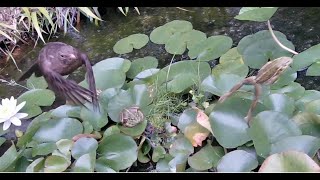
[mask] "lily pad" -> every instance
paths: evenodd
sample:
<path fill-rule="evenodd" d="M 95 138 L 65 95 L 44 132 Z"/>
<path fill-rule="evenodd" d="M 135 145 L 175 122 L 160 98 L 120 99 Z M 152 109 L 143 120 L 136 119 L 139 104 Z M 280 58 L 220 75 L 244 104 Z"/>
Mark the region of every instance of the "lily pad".
<path fill-rule="evenodd" d="M 233 18 L 240 20 L 247 20 L 252 21 L 263 22 L 269 20 L 277 10 L 279 8 L 273 7 L 244 7 L 240 9 L 239 15 L 238 15 Z"/>
<path fill-rule="evenodd" d="M 235 74 L 242 78 L 244 78 L 248 75 L 249 69 L 247 65 L 240 63 L 237 61 L 228 61 L 224 63 L 221 63 L 215 66 L 212 71 L 212 74 L 216 77 L 220 76 L 222 74 Z"/>
<path fill-rule="evenodd" d="M 273 39 L 269 31 L 268 30 L 264 30 L 256 33 L 252 35 L 249 35 L 240 40 L 240 41 L 237 48 L 239 52 L 242 56 L 245 64 L 252 68 L 258 69 L 260 68 L 265 64 L 266 64 L 269 59 L 273 60 L 280 57 L 284 56 L 291 57 L 292 55 L 291 53 L 281 48 Z M 291 42 L 287 40 L 285 35 L 282 33 L 278 31 L 274 31 L 275 36 L 277 37 L 282 44 L 289 48 L 294 50 L 294 46 Z"/>
<path fill-rule="evenodd" d="M 232 44 L 233 43 L 231 38 L 227 36 L 217 35 L 219 36 L 212 36 L 208 38 L 204 41 L 202 41 L 193 46 L 189 49 L 188 56 L 192 59 L 197 58 L 197 60 L 204 61 L 214 60 L 214 59 L 218 58 L 225 53 L 231 48 Z"/>
<path fill-rule="evenodd" d="M 160 44 L 166 44 L 171 37 L 176 33 L 182 32 L 180 33 L 191 31 L 193 28 L 192 24 L 190 22 L 181 20 L 175 20 L 165 24 L 162 26 L 160 26 L 153 30 L 150 35 L 150 39 L 153 43 Z"/>
<path fill-rule="evenodd" d="M 36 146 L 37 147 L 32 148 L 32 156 L 34 157 L 38 155 L 47 155 L 51 153 L 55 150 L 57 149 L 57 147 L 55 143 L 42 143 Z"/>
<path fill-rule="evenodd" d="M 262 102 L 265 106 L 271 110 L 284 113 L 290 116 L 292 115 L 294 110 L 295 110 L 294 101 L 293 99 L 289 97 L 284 94 L 271 94 L 269 95 L 264 97 L 264 98 L 262 101 Z"/>
<path fill-rule="evenodd" d="M 200 171 L 209 169 L 213 167 L 217 167 L 218 163 L 222 156 L 224 156 L 224 151 L 222 147 L 218 146 L 214 146 L 214 147 L 209 144 L 208 144 L 202 148 L 196 153 L 188 158 L 188 163 L 192 168 Z"/>
<path fill-rule="evenodd" d="M 159 172 L 170 172 L 169 162 L 174 158 L 171 155 L 167 154 L 166 153 L 165 157 L 159 160 L 156 165 L 156 170 Z"/>
<path fill-rule="evenodd" d="M 251 126 L 248 131 L 252 139 L 258 155 L 266 158 L 270 154 L 271 150 L 273 144 L 285 138 L 294 136 L 298 136 L 302 134 L 301 131 L 295 123 L 289 119 L 287 115 L 283 113 L 272 111 L 263 111 L 258 114 L 252 121 Z"/>
<path fill-rule="evenodd" d="M 306 76 L 318 76 L 320 75 L 319 71 L 320 67 L 320 58 L 319 60 L 315 62 L 307 69 Z"/>
<path fill-rule="evenodd" d="M 73 156 L 76 160 L 77 159 L 86 154 L 94 152 L 95 153 L 98 147 L 98 143 L 94 138 L 90 138 L 84 137 L 79 139 L 74 143 L 74 144 L 71 150 L 72 158 Z"/>
<path fill-rule="evenodd" d="M 81 107 L 77 106 L 69 105 L 62 105 L 55 109 L 51 112 L 51 116 L 54 118 L 68 118 L 66 117 L 75 118 L 80 118 L 80 113 Z"/>
<path fill-rule="evenodd" d="M 0 157 L 0 171 L 3 172 L 15 162 L 19 156 L 19 153 L 18 153 L 14 144 L 12 144 L 10 148 Z"/>
<path fill-rule="evenodd" d="M 108 123 L 108 118 L 107 113 L 105 113 L 100 107 L 100 112 L 96 112 L 88 109 L 89 108 L 83 107 L 81 109 L 80 117 L 83 121 L 87 121 L 88 122 L 92 125 L 93 129 L 98 130 L 99 130 L 103 127 Z"/>
<path fill-rule="evenodd" d="M 291 83 L 281 88 L 272 90 L 271 91 L 272 94 L 276 93 L 281 94 L 285 94 L 290 97 L 296 100 L 302 97 L 305 91 L 305 88 L 298 83 L 296 82 L 291 82 Z"/>
<path fill-rule="evenodd" d="M 298 99 L 295 103 L 297 107 L 300 111 L 304 111 L 305 109 L 305 105 L 310 102 L 314 100 L 320 99 L 320 92 L 316 90 L 306 90 L 301 98 Z"/>
<path fill-rule="evenodd" d="M 153 148 L 152 159 L 153 162 L 158 162 L 160 158 L 161 159 L 164 158 L 166 153 L 165 149 L 161 146 L 160 145 Z"/>
<path fill-rule="evenodd" d="M 202 146 L 202 142 L 207 138 L 210 132 L 210 131 L 205 128 L 198 123 L 196 122 L 191 124 L 190 124 L 185 128 L 184 133 L 185 137 L 191 142 L 194 147 Z"/>
<path fill-rule="evenodd" d="M 172 35 L 165 45 L 165 48 L 168 53 L 178 55 L 182 55 L 186 50 L 186 48 L 191 49 L 192 47 L 193 46 L 200 42 L 204 41 L 207 38 L 205 33 L 202 32 L 197 30 L 192 30 L 190 31 L 181 33 L 181 32 L 176 33 Z"/>
<path fill-rule="evenodd" d="M 180 153 L 176 155 L 168 164 L 171 172 L 184 172 L 186 167 L 188 155 L 187 155 L 183 153 Z"/>
<path fill-rule="evenodd" d="M 188 139 L 184 137 L 179 137 L 179 138 L 175 140 L 169 150 L 169 154 L 175 157 L 176 156 L 179 154 L 183 154 L 187 156 L 188 156 L 194 152 L 194 149 L 192 145 Z"/>
<path fill-rule="evenodd" d="M 259 170 L 259 172 L 320 172 L 320 168 L 318 164 L 311 159 L 308 155 L 302 152 L 294 151 L 287 151 L 278 154 L 274 154 L 268 157 L 261 166 Z"/>
<path fill-rule="evenodd" d="M 314 156 L 319 149 L 320 147 L 320 139 L 316 137 L 305 135 L 300 135 L 302 136 L 297 136 L 289 137 L 282 139 L 273 144 L 272 145 L 271 150 L 271 154 L 279 153 L 284 152 L 290 150 L 298 151 L 303 152 L 307 154 L 311 157 L 315 157 Z"/>
<path fill-rule="evenodd" d="M 247 122 L 244 118 L 247 114 L 250 106 L 252 102 L 251 100 L 235 97 L 231 97 L 227 99 L 222 103 L 218 103 L 214 108 L 209 117 L 210 123 L 214 133 L 217 140 L 223 147 L 228 148 L 235 148 L 246 143 L 251 140 L 251 139 L 248 133 L 247 134 L 248 126 Z M 256 107 L 253 112 L 253 117 L 258 113 L 266 109 L 259 101 Z M 238 105 L 241 104 L 241 106 Z"/>
<path fill-rule="evenodd" d="M 47 157 L 45 161 L 44 168 L 44 172 L 61 172 L 65 171 L 70 164 L 66 159 L 60 156 L 59 156 L 54 155 Z"/>
<path fill-rule="evenodd" d="M 103 139 L 104 138 L 111 135 L 120 133 L 120 130 L 118 126 L 117 125 L 113 125 L 109 127 L 104 131 L 103 135 Z"/>
<path fill-rule="evenodd" d="M 217 167 L 218 172 L 249 172 L 254 169 L 258 166 L 258 162 L 255 156 L 243 150 L 235 150 L 228 153 L 222 157 Z"/>
<path fill-rule="evenodd" d="M 128 136 L 121 134 L 114 134 L 104 138 L 100 143 L 97 151 L 100 158 L 104 159 L 111 168 L 117 171 L 128 168 L 129 167 L 137 160 L 137 146 L 134 140 L 129 136 Z"/>
<path fill-rule="evenodd" d="M 33 75 L 29 78 L 27 80 L 26 84 L 28 88 L 33 89 L 45 89 L 49 86 L 48 85 L 46 81 L 43 76 L 37 77 L 36 78 L 35 74 L 31 74 Z"/>
<path fill-rule="evenodd" d="M 188 108 L 187 110 L 186 108 L 180 116 L 178 121 L 178 125 L 177 125 L 178 127 L 181 131 L 183 133 L 185 132 L 185 128 L 189 125 L 194 123 L 195 121 L 196 123 L 196 119 L 198 112 L 196 110 L 192 108 Z"/>
<path fill-rule="evenodd" d="M 33 136 L 33 140 L 34 140 L 40 143 L 43 142 L 55 142 L 61 139 L 70 139 L 74 136 L 78 134 L 81 134 L 83 130 L 82 124 L 77 120 L 72 118 L 61 118 L 63 119 L 50 120 L 43 123 L 42 125 Z"/>
<path fill-rule="evenodd" d="M 301 70 L 318 61 L 319 61 L 320 57 L 320 44 L 317 44 L 298 54 L 294 56 L 293 57 L 293 61 L 292 65 L 291 65 L 293 69 L 297 71 L 300 70 Z"/>
<path fill-rule="evenodd" d="M 119 125 L 118 128 L 119 126 L 120 131 L 127 135 L 134 137 L 136 137 L 142 134 L 145 130 L 147 126 L 147 120 L 145 120 L 141 123 L 140 123 L 137 125 L 133 127 L 127 127 Z"/>
<path fill-rule="evenodd" d="M 314 136 L 320 138 L 320 117 L 314 113 L 302 112 L 297 114 L 293 117 L 293 121 L 298 125 L 301 130 L 303 135 L 309 135 Z"/>
<path fill-rule="evenodd" d="M 44 157 L 39 157 L 41 158 L 36 159 L 26 168 L 26 172 L 39 172 L 43 171 L 44 165 L 45 160 Z"/>
<path fill-rule="evenodd" d="M 100 158 L 96 160 L 95 169 L 97 172 L 116 172 L 116 171 L 109 167 L 108 164 L 108 160 L 107 160 L 104 158 Z"/>
<path fill-rule="evenodd" d="M 147 56 L 143 58 L 134 59 L 131 64 L 130 68 L 127 73 L 127 77 L 133 79 L 141 72 L 147 69 L 156 68 L 157 68 L 158 64 L 158 60 L 154 57 L 150 56 Z"/>
<path fill-rule="evenodd" d="M 42 111 L 40 107 L 38 106 L 51 106 L 53 103 L 55 99 L 55 95 L 53 91 L 46 89 L 33 89 L 28 91 L 27 91 L 21 95 L 17 98 L 17 102 L 18 104 L 24 101 L 26 101 L 26 102 L 25 106 L 21 109 L 21 112 L 27 113 L 29 115 L 25 118 L 31 118 L 38 115 L 42 113 Z"/>
<path fill-rule="evenodd" d="M 81 156 L 76 160 L 73 168 L 72 169 L 73 172 L 94 172 L 95 162 L 96 159 L 95 158 L 96 154 L 94 153 L 88 153 Z"/>
<path fill-rule="evenodd" d="M 114 46 L 113 49 L 114 52 L 118 54 L 124 54 L 129 53 L 133 51 L 133 49 L 140 49 L 145 46 L 148 42 L 149 41 L 149 37 L 147 35 L 143 34 L 135 34 L 131 35 L 118 41 Z"/>
<path fill-rule="evenodd" d="M 72 140 L 66 139 L 63 139 L 59 140 L 57 143 L 56 141 L 56 145 L 59 151 L 64 154 L 66 155 L 69 154 L 72 147 L 74 143 Z"/>
<path fill-rule="evenodd" d="M 305 104 L 305 111 L 307 112 L 314 113 L 318 115 L 320 115 L 320 106 L 319 108 L 320 103 L 320 99 L 316 99 L 318 100 L 314 100 Z"/>
<path fill-rule="evenodd" d="M 224 54 L 219 58 L 219 63 L 222 64 L 232 61 L 231 62 L 241 63 L 239 64 L 244 64 L 242 57 L 242 56 L 238 51 L 237 47 L 234 47 L 230 49 Z"/>
<path fill-rule="evenodd" d="M 138 161 L 142 163 L 146 163 L 151 161 L 150 160 L 149 157 L 143 154 L 141 149 L 139 149 L 138 154 Z"/>

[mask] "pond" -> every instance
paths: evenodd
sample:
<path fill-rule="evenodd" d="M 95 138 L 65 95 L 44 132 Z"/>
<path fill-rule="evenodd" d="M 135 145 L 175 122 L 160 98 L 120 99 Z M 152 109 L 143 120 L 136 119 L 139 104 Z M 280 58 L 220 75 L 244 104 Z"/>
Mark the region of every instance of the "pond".
<path fill-rule="evenodd" d="M 191 22 L 194 29 L 204 32 L 208 37 L 214 35 L 225 35 L 231 37 L 233 41 L 233 46 L 237 46 L 238 42 L 245 36 L 267 29 L 267 24 L 263 23 L 247 21 L 240 21 L 233 18 L 239 13 L 240 7 L 187 7 L 187 11 L 172 7 L 153 8 L 153 7 L 138 8 L 141 14 L 139 15 L 131 8 L 127 16 L 125 16 L 113 9 L 108 8 L 103 18 L 104 21 L 97 26 L 87 20 L 81 22 L 80 31 L 79 33 L 72 29 L 65 35 L 61 34 L 53 36 L 49 41 L 60 41 L 71 45 L 87 53 L 91 61 L 95 63 L 108 58 L 115 57 L 120 57 L 131 60 L 148 56 L 153 56 L 159 59 L 159 67 L 163 67 L 170 62 L 172 56 L 165 51 L 164 46 L 155 45 L 154 43 L 149 43 L 143 48 L 124 55 L 119 55 L 113 52 L 113 46 L 119 40 L 132 34 L 139 33 L 150 35 L 151 31 L 157 27 L 174 20 L 185 20 Z M 320 8 L 315 8 L 283 7 L 278 9 L 275 15 L 271 18 L 271 22 L 273 29 L 281 32 L 286 35 L 288 40 L 294 44 L 297 52 L 301 52 L 316 44 L 320 43 L 320 39 L 318 34 L 320 27 L 318 20 L 320 16 Z M 39 44 L 34 48 L 32 46 L 22 45 L 20 55 L 17 60 L 19 68 L 24 72 L 32 65 L 37 57 L 39 50 L 43 47 L 43 43 L 39 40 Z M 304 77 L 305 71 L 299 71 L 297 81 L 306 89 L 311 89 L 320 90 L 319 81 L 319 77 Z M 0 97 L 3 98 L 12 96 L 17 97 L 25 91 L 24 87 L 16 86 L 12 86 L 2 83 L 0 87 Z M 1 77 L 8 81 L 17 79 L 21 74 L 11 62 L 1 71 Z M 84 68 L 80 68 L 72 74 L 69 78 L 79 82 L 83 80 L 85 71 Z M 15 139 L 14 131 L 6 134 L 6 139 Z M 187 58 L 183 55 L 181 56 L 175 56 L 175 61 Z M 17 129 L 25 130 L 27 123 Z M 151 167 L 147 167 L 137 170 L 140 171 L 147 171 L 146 169 Z M 64 103 L 58 101 L 55 106 Z M 20 83 L 25 86 L 25 81 Z M 132 167 L 131 171 L 137 171 Z"/>

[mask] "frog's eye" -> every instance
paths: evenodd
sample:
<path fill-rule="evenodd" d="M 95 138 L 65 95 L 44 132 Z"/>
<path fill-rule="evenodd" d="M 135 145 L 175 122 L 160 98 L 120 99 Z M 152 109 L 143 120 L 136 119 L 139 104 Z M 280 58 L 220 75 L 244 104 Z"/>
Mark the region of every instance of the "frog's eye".
<path fill-rule="evenodd" d="M 60 54 L 60 57 L 62 58 L 66 57 L 62 54 Z"/>

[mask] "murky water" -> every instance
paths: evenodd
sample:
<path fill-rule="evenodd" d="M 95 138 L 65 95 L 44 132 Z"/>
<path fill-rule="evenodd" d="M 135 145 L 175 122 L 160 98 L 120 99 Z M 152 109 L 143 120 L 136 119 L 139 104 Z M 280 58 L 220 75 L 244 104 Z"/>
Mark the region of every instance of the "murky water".
<path fill-rule="evenodd" d="M 131 60 L 150 55 L 158 58 L 162 67 L 170 61 L 171 55 L 167 54 L 163 46 L 150 43 L 145 47 L 140 50 L 135 50 L 128 54 L 120 56 L 114 53 L 112 49 L 114 44 L 120 39 L 135 33 L 144 33 L 149 35 L 154 28 L 176 19 L 190 21 L 196 29 L 206 33 L 208 37 L 214 35 L 228 35 L 233 39 L 235 47 L 244 36 L 258 32 L 258 31 L 267 29 L 266 23 L 253 22 L 249 21 L 240 21 L 233 18 L 239 13 L 240 8 L 194 7 L 187 8 L 189 12 L 172 7 L 168 8 L 139 8 L 141 15 L 138 15 L 132 8 L 127 17 L 119 13 L 111 12 L 107 12 L 103 19 L 105 20 L 99 27 L 89 22 L 83 22 L 79 33 L 72 30 L 66 36 L 60 35 L 53 38 L 49 41 L 61 41 L 72 45 L 86 52 L 93 62 L 97 62 L 110 57 L 123 57 Z M 300 52 L 320 42 L 319 34 L 320 26 L 318 22 L 318 17 L 320 17 L 320 8 L 293 8 L 279 8 L 271 20 L 274 29 L 283 32 L 287 37 L 296 47 L 296 51 Z M 39 43 L 33 50 L 31 45 L 25 49 L 23 59 L 17 59 L 19 67 L 24 71 L 30 66 L 36 58 L 39 50 L 43 47 L 43 43 L 39 41 Z M 1 97 L 17 96 L 26 90 L 17 86 L 11 87 L 1 83 L 0 92 Z M 16 69 L 12 62 L 10 65 L 3 69 L 1 73 L 7 80 L 16 79 L 21 75 Z M 308 81 L 296 80 L 302 83 L 308 89 L 312 88 L 320 90 L 317 85 L 319 81 L 319 77 L 306 77 Z M 83 80 L 84 69 L 79 69 L 70 77 L 78 81 Z"/>

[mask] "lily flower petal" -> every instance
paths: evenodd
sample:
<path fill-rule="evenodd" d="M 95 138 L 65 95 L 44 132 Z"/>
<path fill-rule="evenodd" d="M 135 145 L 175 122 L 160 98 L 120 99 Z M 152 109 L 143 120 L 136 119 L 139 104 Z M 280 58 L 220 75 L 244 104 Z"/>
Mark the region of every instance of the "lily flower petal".
<path fill-rule="evenodd" d="M 7 130 L 10 126 L 11 125 L 11 121 L 5 121 L 3 124 L 3 130 Z"/>
<path fill-rule="evenodd" d="M 15 109 L 14 114 L 15 114 L 20 110 L 21 110 L 26 103 L 26 101 L 24 101 L 18 105 Z"/>
<path fill-rule="evenodd" d="M 18 113 L 14 116 L 20 119 L 23 118 L 27 117 L 29 115 L 26 113 Z"/>
<path fill-rule="evenodd" d="M 12 117 L 10 120 L 13 124 L 17 126 L 21 126 L 21 120 L 16 117 Z"/>

